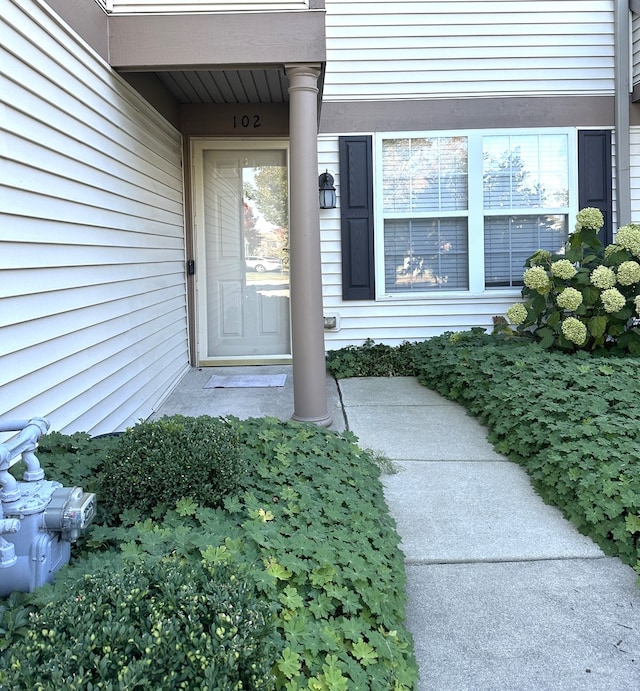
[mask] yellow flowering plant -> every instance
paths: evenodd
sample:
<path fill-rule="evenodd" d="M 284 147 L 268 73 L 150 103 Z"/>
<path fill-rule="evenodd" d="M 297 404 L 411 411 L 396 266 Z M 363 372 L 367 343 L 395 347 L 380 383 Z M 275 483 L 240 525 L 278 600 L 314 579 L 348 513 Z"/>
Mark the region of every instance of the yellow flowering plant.
<path fill-rule="evenodd" d="M 614 244 L 605 247 L 598 238 L 598 232 L 604 224 L 602 213 L 597 209 L 589 207 L 581 210 L 577 216 L 575 230 L 568 239 L 562 252 L 553 254 L 546 250 L 538 250 L 525 261 L 522 293 L 523 301 L 509 308 L 506 317 L 519 334 L 535 338 L 544 348 L 555 348 L 571 352 L 579 350 L 597 351 L 602 350 L 640 355 L 640 224 L 630 224 L 619 229 Z"/>

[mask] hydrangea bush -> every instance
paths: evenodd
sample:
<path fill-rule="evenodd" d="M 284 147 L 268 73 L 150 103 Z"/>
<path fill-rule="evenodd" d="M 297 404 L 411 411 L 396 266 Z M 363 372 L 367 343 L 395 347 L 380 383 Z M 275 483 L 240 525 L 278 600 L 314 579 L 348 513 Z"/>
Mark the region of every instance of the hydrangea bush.
<path fill-rule="evenodd" d="M 575 231 L 570 235 L 563 251 L 555 254 L 545 250 L 537 250 L 525 263 L 522 294 L 524 302 L 515 304 L 507 310 L 506 316 L 519 333 L 533 335 L 545 348 L 557 348 L 567 351 L 586 350 L 590 351 L 603 350 L 640 355 L 640 224 L 630 224 L 619 229 L 614 244 L 604 247 L 596 235 L 605 222 L 599 209 L 585 208 L 578 213 Z"/>

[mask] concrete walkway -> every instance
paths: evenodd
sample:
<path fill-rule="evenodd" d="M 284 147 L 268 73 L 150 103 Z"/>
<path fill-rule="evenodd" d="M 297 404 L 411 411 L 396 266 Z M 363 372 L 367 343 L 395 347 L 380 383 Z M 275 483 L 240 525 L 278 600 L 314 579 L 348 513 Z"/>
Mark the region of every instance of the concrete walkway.
<path fill-rule="evenodd" d="M 640 595 L 635 572 L 616 558 L 607 558 L 591 540 L 579 534 L 557 509 L 547 506 L 533 491 L 525 471 L 495 452 L 486 439 L 486 430 L 461 408 L 418 384 L 414 378 L 374 378 L 335 380 L 327 378 L 328 393 L 335 430 L 351 429 L 359 438 L 361 446 L 382 453 L 397 463 L 399 473 L 383 476 L 386 500 L 395 519 L 406 559 L 408 604 L 407 625 L 412 632 L 421 673 L 420 691 L 558 690 L 633 691 L 640 689 Z M 175 413 L 250 416 L 268 415 L 288 419 L 293 411 L 290 367 L 193 369 L 160 408 L 158 415 Z M 288 373 L 286 386 L 277 388 L 203 389 L 213 374 L 249 373 Z"/>

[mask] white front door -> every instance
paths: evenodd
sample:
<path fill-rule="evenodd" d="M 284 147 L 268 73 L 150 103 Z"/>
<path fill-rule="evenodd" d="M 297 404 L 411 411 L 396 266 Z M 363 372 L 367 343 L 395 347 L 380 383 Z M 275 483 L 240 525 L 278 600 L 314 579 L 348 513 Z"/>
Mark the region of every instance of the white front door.
<path fill-rule="evenodd" d="M 196 291 L 198 322 L 198 359 L 200 364 L 215 364 L 287 362 L 290 358 L 287 161 L 287 150 L 282 143 L 221 143 L 210 141 L 194 142 L 193 158 L 195 171 L 195 220 L 197 248 Z"/>

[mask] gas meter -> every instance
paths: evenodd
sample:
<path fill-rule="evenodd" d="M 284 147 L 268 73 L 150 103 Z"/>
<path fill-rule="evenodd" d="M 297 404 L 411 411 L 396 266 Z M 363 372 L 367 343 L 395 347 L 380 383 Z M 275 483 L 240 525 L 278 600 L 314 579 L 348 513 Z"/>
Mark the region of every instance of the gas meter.
<path fill-rule="evenodd" d="M 0 596 L 5 596 L 14 591 L 30 592 L 53 579 L 56 571 L 69 561 L 71 543 L 76 541 L 93 519 L 96 507 L 96 496 L 77 487 L 63 487 L 60 482 L 45 479 L 45 475 L 35 454 L 39 438 L 48 431 L 50 424 L 45 418 L 35 418 L 28 420 L 0 421 L 0 432 L 20 432 L 16 437 L 0 445 Z M 27 467 L 22 481 L 16 480 L 8 469 L 22 458 Z"/>

